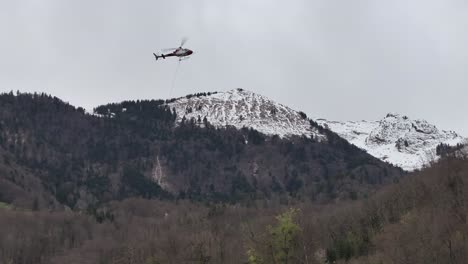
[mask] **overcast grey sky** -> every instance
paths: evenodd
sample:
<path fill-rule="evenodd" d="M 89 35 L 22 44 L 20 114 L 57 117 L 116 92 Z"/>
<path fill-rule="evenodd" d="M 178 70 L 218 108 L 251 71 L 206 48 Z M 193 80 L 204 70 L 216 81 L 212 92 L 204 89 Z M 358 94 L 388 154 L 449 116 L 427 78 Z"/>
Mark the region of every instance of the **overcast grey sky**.
<path fill-rule="evenodd" d="M 300 0 L 278 1 L 267 0 L 127 1 L 16 0 L 0 2 L 0 91 L 38 91 L 53 94 L 73 104 L 90 109 L 100 104 L 131 99 L 165 98 L 205 91 L 224 91 L 239 87 L 262 94 L 311 116 L 337 120 L 379 119 L 389 112 L 398 112 L 414 118 L 424 118 L 444 129 L 454 130 L 468 137 L 468 2 L 464 0 Z M 182 37 L 189 37 L 186 47 L 195 51 L 191 59 L 181 64 L 172 94 L 171 85 L 177 65 L 177 59 L 155 62 L 152 53 L 162 48 L 177 47 Z"/>

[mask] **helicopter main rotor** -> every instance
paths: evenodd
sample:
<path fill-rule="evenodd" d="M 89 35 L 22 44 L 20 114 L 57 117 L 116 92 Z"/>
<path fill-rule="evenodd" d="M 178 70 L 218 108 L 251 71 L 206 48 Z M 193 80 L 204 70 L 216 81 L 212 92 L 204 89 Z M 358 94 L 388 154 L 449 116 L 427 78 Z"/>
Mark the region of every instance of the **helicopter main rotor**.
<path fill-rule="evenodd" d="M 169 48 L 163 49 L 160 51 L 167 52 L 171 51 L 176 50 L 183 47 L 183 45 L 187 42 L 188 38 L 182 38 L 180 46 L 177 48 Z"/>

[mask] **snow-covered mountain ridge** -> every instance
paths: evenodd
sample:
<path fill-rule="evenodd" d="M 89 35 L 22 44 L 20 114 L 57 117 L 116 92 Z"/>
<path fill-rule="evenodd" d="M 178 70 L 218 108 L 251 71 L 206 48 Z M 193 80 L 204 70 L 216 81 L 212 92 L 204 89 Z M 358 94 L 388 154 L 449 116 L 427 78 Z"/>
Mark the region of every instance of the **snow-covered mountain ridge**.
<path fill-rule="evenodd" d="M 466 139 L 452 131 L 441 130 L 424 120 L 418 119 L 414 120 L 402 115 L 392 113 L 378 121 L 351 121 L 345 122 L 331 121 L 324 119 L 313 119 L 320 125 L 333 131 L 356 146 L 365 150 L 371 155 L 400 167 L 408 171 L 419 169 L 437 159 L 436 150 L 437 145 L 443 143 L 451 146 L 466 143 Z M 187 120 L 193 119 L 202 121 L 205 117 L 209 123 L 217 127 L 233 126 L 239 129 L 245 127 L 255 129 L 267 135 L 277 135 L 284 137 L 295 135 L 303 135 L 310 136 L 322 141 L 326 141 L 326 135 L 320 133 L 317 128 L 311 125 L 309 120 L 303 112 L 296 111 L 256 93 L 241 89 L 235 89 L 230 91 L 187 96 L 172 100 L 167 105 L 175 110 L 177 114 L 177 122 L 181 122 L 183 118 Z"/>
<path fill-rule="evenodd" d="M 175 109 L 179 123 L 184 117 L 187 120 L 193 119 L 197 120 L 206 118 L 208 122 L 216 127 L 234 126 L 239 129 L 244 127 L 251 128 L 268 135 L 277 135 L 281 137 L 286 137 L 294 135 L 304 135 L 313 137 L 319 141 L 326 140 L 326 136 L 318 132 L 318 129 L 312 126 L 304 113 L 296 111 L 288 107 L 273 101 L 261 95 L 245 90 L 239 88 L 224 92 L 210 93 L 206 95 L 181 97 L 168 104 L 169 107 Z"/>
<path fill-rule="evenodd" d="M 437 145 L 443 143 L 451 146 L 464 143 L 466 139 L 452 131 L 439 130 L 436 126 L 428 123 L 427 121 L 418 119 L 414 120 L 402 115 L 391 113 L 381 120 L 377 121 L 352 121 L 344 122 L 330 121 L 323 119 L 316 120 L 319 124 L 333 131 L 353 144 L 365 150 L 370 154 L 378 158 L 393 164 L 409 171 L 422 168 L 432 161 L 437 159 L 436 150 Z"/>

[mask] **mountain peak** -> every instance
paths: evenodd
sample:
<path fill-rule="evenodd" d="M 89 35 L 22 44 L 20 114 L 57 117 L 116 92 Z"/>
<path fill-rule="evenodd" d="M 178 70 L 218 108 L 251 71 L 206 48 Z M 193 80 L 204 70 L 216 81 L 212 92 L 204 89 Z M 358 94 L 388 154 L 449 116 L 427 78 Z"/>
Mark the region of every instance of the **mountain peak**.
<path fill-rule="evenodd" d="M 437 158 L 436 153 L 436 146 L 442 143 L 452 146 L 466 141 L 463 137 L 452 131 L 439 130 L 435 125 L 429 123 L 425 120 L 419 119 L 412 119 L 407 116 L 396 113 L 388 113 L 384 118 L 378 121 L 354 121 L 344 122 L 330 121 L 323 119 L 319 119 L 318 123 L 330 129 L 349 141 L 351 143 L 365 150 L 370 154 L 376 157 L 401 167 L 406 170 L 410 171 L 421 168 Z"/>
<path fill-rule="evenodd" d="M 312 137 L 320 141 L 326 139 L 326 135 L 319 133 L 317 128 L 313 126 L 305 114 L 278 103 L 262 95 L 241 88 L 237 88 L 225 92 L 207 93 L 202 93 L 195 96 L 188 96 L 179 98 L 169 103 L 168 106 L 175 109 L 179 122 L 184 118 L 189 119 L 202 120 L 206 118 L 208 122 L 217 127 L 233 126 L 239 129 L 244 128 L 252 128 L 268 135 L 277 135 L 281 137 L 287 137 L 295 135 Z"/>

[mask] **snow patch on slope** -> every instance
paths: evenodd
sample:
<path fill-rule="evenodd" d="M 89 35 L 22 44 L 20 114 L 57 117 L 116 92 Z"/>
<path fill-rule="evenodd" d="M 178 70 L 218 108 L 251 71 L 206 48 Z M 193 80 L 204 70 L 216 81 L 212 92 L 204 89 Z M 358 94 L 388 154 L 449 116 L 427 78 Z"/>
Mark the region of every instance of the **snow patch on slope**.
<path fill-rule="evenodd" d="M 244 127 L 248 128 L 252 128 L 267 135 L 277 135 L 281 137 L 286 137 L 294 135 L 304 135 L 309 137 L 313 137 L 318 140 L 326 140 L 326 136 L 318 132 L 317 128 L 311 126 L 309 120 L 298 112 L 258 94 L 241 89 L 236 89 L 225 92 L 220 92 L 201 96 L 183 97 L 167 104 L 170 108 L 174 108 L 177 114 L 177 122 L 181 122 L 184 116 L 186 120 L 194 119 L 198 121 L 206 118 L 208 122 L 216 127 L 234 126 L 239 129 Z"/>
<path fill-rule="evenodd" d="M 433 125 L 424 120 L 413 120 L 405 116 L 393 113 L 388 115 L 380 121 L 354 121 L 344 122 L 330 121 L 323 119 L 318 119 L 317 122 L 321 125 L 333 131 L 353 144 L 365 150 L 371 155 L 400 167 L 408 171 L 419 169 L 437 159 L 436 150 L 437 145 L 444 143 L 452 146 L 464 142 L 466 139 L 452 131 L 439 130 Z"/>

